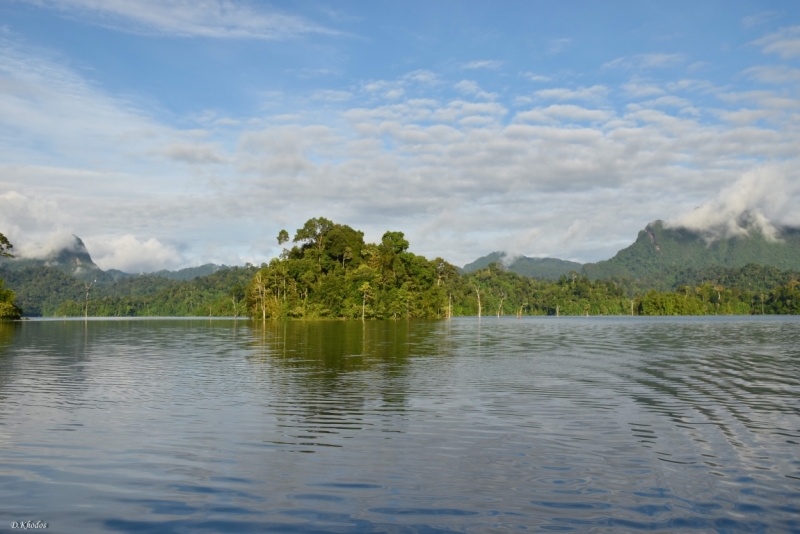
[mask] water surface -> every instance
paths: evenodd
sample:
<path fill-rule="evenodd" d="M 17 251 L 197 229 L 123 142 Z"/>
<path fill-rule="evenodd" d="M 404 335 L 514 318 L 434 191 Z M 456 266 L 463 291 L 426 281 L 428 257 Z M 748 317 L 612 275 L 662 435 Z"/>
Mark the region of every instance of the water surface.
<path fill-rule="evenodd" d="M 261 324 L 229 320 L 150 320 L 35 321 L 0 325 L 0 531 L 16 520 L 46 521 L 51 532 L 489 532 L 524 529 L 593 532 L 656 530 L 675 532 L 800 532 L 800 320 L 789 317 L 727 318 L 492 318 L 429 322 L 301 322 Z"/>

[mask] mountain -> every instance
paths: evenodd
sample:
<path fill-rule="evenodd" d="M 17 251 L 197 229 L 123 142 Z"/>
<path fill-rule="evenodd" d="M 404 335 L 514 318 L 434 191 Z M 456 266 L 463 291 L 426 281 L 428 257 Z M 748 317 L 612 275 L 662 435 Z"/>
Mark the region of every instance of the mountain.
<path fill-rule="evenodd" d="M 572 271 L 580 272 L 582 265 L 579 263 L 553 258 L 533 258 L 522 256 L 518 256 L 509 264 L 504 266 L 510 271 L 527 277 L 554 280 Z M 497 262 L 502 262 L 507 256 L 506 252 L 494 252 L 464 266 L 462 272 L 468 273 L 485 268 L 491 264 Z"/>
<path fill-rule="evenodd" d="M 74 241 L 67 246 L 59 250 L 51 252 L 43 258 L 0 258 L 0 268 L 12 271 L 18 271 L 34 267 L 50 267 L 56 269 L 83 281 L 90 282 L 96 280 L 100 282 L 110 282 L 115 279 L 103 271 L 94 263 L 86 247 L 80 238 L 73 236 Z"/>
<path fill-rule="evenodd" d="M 661 220 L 649 224 L 639 233 L 635 242 L 619 252 L 611 259 L 583 266 L 583 273 L 593 280 L 615 278 L 634 280 L 652 280 L 688 269 L 703 269 L 713 267 L 740 268 L 750 264 L 774 267 L 785 270 L 800 271 L 800 229 L 782 228 L 776 239 L 769 239 L 757 228 L 749 227 L 746 234 L 709 241 L 700 233 L 684 228 L 668 228 Z"/>
<path fill-rule="evenodd" d="M 105 298 L 141 297 L 168 290 L 179 283 L 192 281 L 231 268 L 224 265 L 209 264 L 172 271 L 164 270 L 148 274 L 132 274 L 114 269 L 104 271 L 95 264 L 82 240 L 74 235 L 74 240 L 69 245 L 42 258 L 0 258 L 0 279 L 4 279 L 8 288 L 16 292 L 16 301 L 26 316 L 53 315 L 64 301 L 84 302 L 88 291 L 92 299 Z"/>
<path fill-rule="evenodd" d="M 71 244 L 57 251 L 53 251 L 43 258 L 6 258 L 0 257 L 0 269 L 11 271 L 18 271 L 33 267 L 51 267 L 86 282 L 109 283 L 124 279 L 142 275 L 127 273 L 116 269 L 102 270 L 94 263 L 83 241 L 78 236 L 73 236 L 74 240 Z M 209 263 L 195 267 L 191 267 L 173 271 L 167 270 L 162 270 L 151 273 L 149 275 L 175 280 L 187 281 L 195 278 L 212 274 L 219 270 L 229 268 L 228 266 Z"/>

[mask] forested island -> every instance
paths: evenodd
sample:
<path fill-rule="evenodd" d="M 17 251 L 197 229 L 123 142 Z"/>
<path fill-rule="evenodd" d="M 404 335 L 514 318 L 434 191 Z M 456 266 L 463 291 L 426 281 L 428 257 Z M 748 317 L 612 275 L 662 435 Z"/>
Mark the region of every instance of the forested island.
<path fill-rule="evenodd" d="M 358 320 L 443 319 L 455 316 L 610 315 L 797 314 L 800 309 L 800 276 L 794 271 L 753 264 L 732 268 L 714 266 L 671 269 L 669 276 L 675 286 L 666 291 L 649 288 L 641 280 L 617 276 L 591 280 L 585 272 L 570 271 L 554 279 L 536 279 L 513 272 L 498 261 L 466 273 L 441 258 L 431 260 L 408 251 L 409 243 L 402 232 L 387 231 L 379 243 L 365 243 L 363 232 L 324 218 L 313 218 L 295 232 L 290 245 L 290 234 L 282 229 L 277 238 L 284 252 L 263 265 L 226 268 L 187 281 L 155 274 L 124 277 L 95 285 L 47 265 L 0 272 L 17 294 L 0 284 L 0 317 L 15 318 L 22 314 L 52 316 L 247 316 L 255 320 L 290 319 L 354 319 Z M 8 257 L 11 244 L 4 238 L 2 253 Z"/>

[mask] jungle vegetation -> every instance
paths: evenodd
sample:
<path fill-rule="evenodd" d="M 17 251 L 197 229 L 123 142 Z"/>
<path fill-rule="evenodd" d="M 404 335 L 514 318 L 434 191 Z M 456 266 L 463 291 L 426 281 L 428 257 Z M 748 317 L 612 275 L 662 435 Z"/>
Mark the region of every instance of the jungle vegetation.
<path fill-rule="evenodd" d="M 8 320 L 19 319 L 22 311 L 15 305 L 16 295 L 12 290 L 6 288 L 4 280 L 0 277 L 0 320 Z M 4 235 L 0 232 L 0 257 L 14 257 L 9 251 L 14 247 Z"/>

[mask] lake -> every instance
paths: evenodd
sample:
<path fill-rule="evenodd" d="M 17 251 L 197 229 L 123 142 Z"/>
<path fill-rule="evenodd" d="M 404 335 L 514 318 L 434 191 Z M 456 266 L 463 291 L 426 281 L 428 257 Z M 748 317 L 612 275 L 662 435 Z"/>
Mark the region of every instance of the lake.
<path fill-rule="evenodd" d="M 800 318 L 763 316 L 694 318 L 457 318 L 448 322 L 286 322 L 266 324 L 205 319 L 45 320 L 0 325 L 0 531 L 15 521 L 44 521 L 51 532 L 495 532 L 503 530 L 725 532 L 799 532 L 800 518 Z"/>

